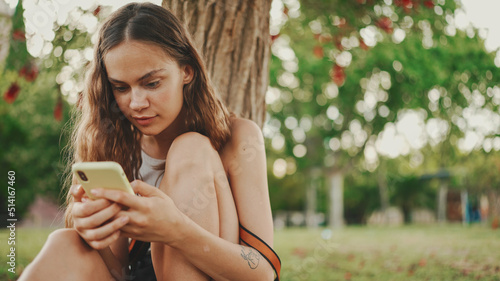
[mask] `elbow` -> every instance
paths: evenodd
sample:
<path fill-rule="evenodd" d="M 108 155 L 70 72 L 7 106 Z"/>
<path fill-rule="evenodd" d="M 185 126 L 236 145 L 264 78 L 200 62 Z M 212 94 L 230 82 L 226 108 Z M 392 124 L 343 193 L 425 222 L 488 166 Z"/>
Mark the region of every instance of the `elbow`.
<path fill-rule="evenodd" d="M 260 280 L 273 281 L 275 278 L 275 273 L 273 269 L 270 265 L 267 265 L 265 269 L 265 270 L 262 271 L 261 278 L 258 279 Z"/>

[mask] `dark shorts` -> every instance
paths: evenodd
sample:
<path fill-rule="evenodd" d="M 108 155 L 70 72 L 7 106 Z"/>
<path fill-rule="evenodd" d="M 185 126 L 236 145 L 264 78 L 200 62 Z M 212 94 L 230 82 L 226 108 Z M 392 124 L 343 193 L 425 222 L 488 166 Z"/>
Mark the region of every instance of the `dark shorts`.
<path fill-rule="evenodd" d="M 155 275 L 150 251 L 148 251 L 144 256 L 144 257 L 131 266 L 131 270 L 129 276 L 127 276 L 126 280 L 143 281 L 155 281 L 157 280 Z"/>

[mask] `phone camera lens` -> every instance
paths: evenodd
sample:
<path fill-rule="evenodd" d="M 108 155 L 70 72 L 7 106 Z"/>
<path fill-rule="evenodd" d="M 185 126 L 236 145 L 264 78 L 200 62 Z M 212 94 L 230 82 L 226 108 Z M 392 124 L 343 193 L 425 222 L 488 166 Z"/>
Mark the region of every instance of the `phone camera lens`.
<path fill-rule="evenodd" d="M 88 179 L 83 171 L 79 171 L 77 172 L 80 178 L 84 181 L 88 181 Z"/>

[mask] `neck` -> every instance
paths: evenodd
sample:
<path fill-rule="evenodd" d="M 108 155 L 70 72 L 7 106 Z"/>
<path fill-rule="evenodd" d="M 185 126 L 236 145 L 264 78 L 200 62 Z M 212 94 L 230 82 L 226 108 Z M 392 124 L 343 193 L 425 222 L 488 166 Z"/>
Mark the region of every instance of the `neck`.
<path fill-rule="evenodd" d="M 186 111 L 183 107 L 174 122 L 167 127 L 164 131 L 157 135 L 151 136 L 143 136 L 142 141 L 142 149 L 150 156 L 154 158 L 161 159 L 165 159 L 169 149 L 175 138 L 180 135 L 188 131 L 185 124 L 186 116 Z"/>

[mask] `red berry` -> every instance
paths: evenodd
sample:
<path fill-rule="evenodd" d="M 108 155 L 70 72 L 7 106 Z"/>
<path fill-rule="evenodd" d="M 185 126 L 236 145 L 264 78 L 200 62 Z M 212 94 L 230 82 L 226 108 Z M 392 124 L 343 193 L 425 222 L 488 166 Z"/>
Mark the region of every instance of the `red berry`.
<path fill-rule="evenodd" d="M 14 30 L 12 36 L 14 40 L 19 41 L 24 41 L 26 40 L 25 33 L 21 30 Z"/>
<path fill-rule="evenodd" d="M 53 116 L 54 114 L 54 118 L 58 121 L 61 121 L 62 119 L 62 114 L 63 104 L 61 99 L 59 99 L 54 109 Z"/>
<path fill-rule="evenodd" d="M 38 75 L 39 71 L 37 66 L 34 64 L 27 64 L 29 65 L 25 65 L 19 72 L 19 76 L 22 77 L 23 77 L 27 80 L 25 81 L 31 82 L 35 80 Z"/>
<path fill-rule="evenodd" d="M 393 32 L 393 23 L 391 19 L 387 17 L 382 17 L 384 18 L 378 19 L 380 20 L 376 23 L 378 27 L 385 31 L 386 32 L 390 34 Z"/>
<path fill-rule="evenodd" d="M 20 89 L 19 85 L 15 82 L 14 83 L 13 82 L 7 91 L 6 91 L 4 95 L 4 99 L 7 103 L 12 104 L 16 99 L 20 91 Z"/>
<path fill-rule="evenodd" d="M 101 6 L 99 6 L 101 5 L 97 6 L 95 10 L 93 11 L 93 15 L 95 16 L 99 16 L 97 15 L 99 14 L 101 10 Z"/>
<path fill-rule="evenodd" d="M 21 77 L 25 77 L 26 73 L 27 75 L 28 69 L 27 71 L 27 66 L 23 66 L 20 70 L 19 72 L 19 76 Z"/>
<path fill-rule="evenodd" d="M 33 66 L 32 64 L 29 72 L 28 72 L 26 77 L 25 77 L 28 82 L 32 82 L 33 81 L 37 78 L 39 71 L 37 66 L 33 64 Z"/>
<path fill-rule="evenodd" d="M 425 6 L 430 9 L 434 8 L 435 5 L 432 0 L 427 0 L 423 2 L 424 6 Z"/>
<path fill-rule="evenodd" d="M 341 86 L 344 84 L 346 77 L 344 70 L 341 66 L 335 64 L 331 72 L 331 76 L 332 80 L 336 85 L 340 87 Z"/>
<path fill-rule="evenodd" d="M 324 54 L 323 47 L 319 46 L 315 46 L 313 50 L 314 55 L 318 58 L 320 59 L 324 57 Z"/>

